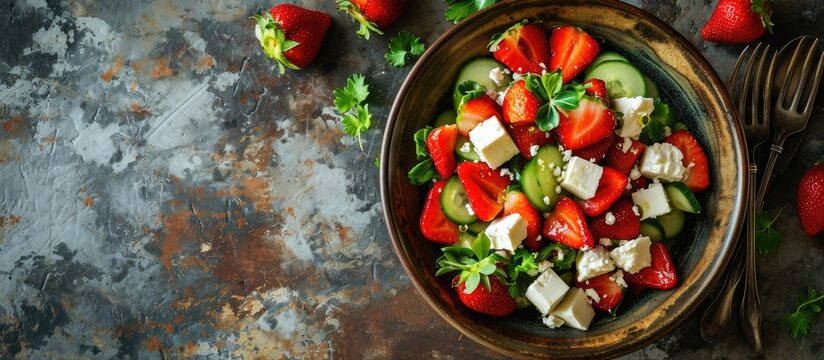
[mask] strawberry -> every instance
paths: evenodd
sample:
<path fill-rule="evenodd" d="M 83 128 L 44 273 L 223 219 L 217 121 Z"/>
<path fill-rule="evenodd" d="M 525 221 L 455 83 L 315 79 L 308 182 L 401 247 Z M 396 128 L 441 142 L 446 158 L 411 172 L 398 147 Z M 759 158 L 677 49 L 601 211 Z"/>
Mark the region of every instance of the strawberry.
<path fill-rule="evenodd" d="M 650 246 L 651 258 L 651 265 L 634 274 L 625 273 L 624 278 L 628 285 L 637 289 L 651 288 L 656 289 L 665 290 L 674 288 L 678 282 L 678 278 L 675 266 L 665 245 L 660 242 L 655 242 Z"/>
<path fill-rule="evenodd" d="M 260 42 L 266 56 L 276 61 L 278 65 L 279 72 L 283 74 L 286 68 L 297 70 L 310 64 L 317 54 L 331 22 L 331 18 L 325 13 L 306 9 L 290 4 L 283 4 L 272 7 L 265 15 L 258 14 L 251 17 L 257 21 L 255 34 Z"/>
<path fill-rule="evenodd" d="M 609 211 L 593 218 L 590 221 L 590 228 L 594 237 L 599 239 L 604 238 L 629 240 L 637 238 L 640 233 L 640 218 L 633 209 L 634 204 L 629 200 L 623 199 L 618 201 L 609 208 Z M 606 221 L 609 216 L 611 221 Z"/>
<path fill-rule="evenodd" d="M 456 162 L 454 148 L 458 136 L 457 125 L 452 124 L 439 127 L 429 132 L 425 142 L 427 149 L 433 161 L 435 167 L 442 179 L 448 179 L 454 172 L 456 166 Z"/>
<path fill-rule="evenodd" d="M 528 73 L 541 74 L 550 60 L 546 35 L 542 27 L 536 23 L 529 23 L 524 21 L 514 25 L 503 33 L 495 35 L 489 45 L 489 49 L 493 52 L 493 56 L 515 73 L 520 74 Z"/>
<path fill-rule="evenodd" d="M 596 309 L 604 312 L 613 313 L 614 311 L 621 302 L 623 298 L 623 293 L 625 289 L 615 281 L 617 271 L 603 274 L 583 282 L 577 282 L 576 286 L 586 292 L 587 289 L 593 289 L 598 296 L 598 301 L 592 300 L 591 306 Z"/>
<path fill-rule="evenodd" d="M 502 119 L 500 106 L 491 97 L 484 95 L 468 101 L 461 107 L 457 120 L 458 130 L 463 137 L 469 138 L 469 132 L 478 124 L 494 116 L 500 119 Z"/>
<path fill-rule="evenodd" d="M 631 180 L 630 183 L 631 189 L 629 189 L 628 194 L 635 191 L 646 188 L 649 185 L 650 181 L 648 178 L 641 176 L 634 180 Z"/>
<path fill-rule="evenodd" d="M 627 176 L 616 170 L 603 166 L 603 171 L 595 196 L 590 199 L 581 202 L 581 209 L 586 215 L 591 217 L 599 215 L 606 211 L 615 201 L 619 199 L 625 190 L 629 180 Z"/>
<path fill-rule="evenodd" d="M 406 4 L 406 0 L 338 0 L 337 5 L 338 9 L 348 13 L 353 18 L 360 23 L 360 27 L 356 34 L 366 39 L 370 39 L 370 31 L 380 34 L 384 34 L 380 29 L 386 29 L 399 18 Z"/>
<path fill-rule="evenodd" d="M 531 250 L 536 252 L 540 250 L 544 245 L 540 238 L 542 220 L 541 213 L 533 207 L 526 196 L 521 190 L 511 189 L 506 193 L 506 200 L 504 204 L 504 210 L 503 215 L 506 216 L 515 213 L 519 214 L 527 223 L 527 237 L 523 242 L 524 246 Z"/>
<path fill-rule="evenodd" d="M 584 148 L 576 150 L 572 152 L 573 156 L 577 156 L 582 158 L 593 162 L 597 162 L 604 158 L 605 154 L 612 144 L 613 139 L 612 137 L 608 137 L 594 144 Z"/>
<path fill-rule="evenodd" d="M 527 125 L 535 123 L 538 111 L 542 103 L 540 98 L 527 89 L 525 80 L 519 80 L 510 86 L 505 95 L 503 102 L 503 117 L 505 122 L 517 126 Z"/>
<path fill-rule="evenodd" d="M 706 189 L 710 185 L 709 168 L 709 164 L 707 156 L 699 143 L 690 133 L 685 130 L 680 130 L 667 137 L 664 142 L 671 144 L 678 148 L 683 155 L 682 163 L 687 169 L 687 173 L 683 181 L 691 191 L 698 192 Z"/>
<path fill-rule="evenodd" d="M 586 223 L 586 219 L 576 203 L 572 199 L 562 196 L 553 211 L 545 220 L 543 230 L 543 235 L 547 238 L 576 249 L 590 248 L 595 245 L 593 237 Z"/>
<path fill-rule="evenodd" d="M 457 225 L 449 221 L 445 216 L 442 211 L 440 203 L 440 196 L 446 181 L 442 180 L 435 183 L 429 192 L 426 198 L 420 220 L 420 226 L 421 232 L 426 239 L 439 244 L 448 245 L 454 245 L 458 240 L 460 235 L 460 231 Z"/>
<path fill-rule="evenodd" d="M 811 237 L 824 231 L 824 216 L 821 205 L 824 204 L 824 163 L 819 163 L 809 170 L 802 178 L 798 186 L 797 199 L 797 213 L 804 232 Z"/>
<path fill-rule="evenodd" d="M 582 85 L 590 84 L 590 86 L 585 90 L 586 94 L 600 98 L 604 103 L 609 104 L 610 102 L 606 88 L 605 81 L 598 79 L 594 78 L 587 81 Z"/>
<path fill-rule="evenodd" d="M 606 155 L 604 164 L 627 175 L 629 174 L 631 170 L 645 150 L 645 145 L 637 140 L 629 139 L 629 147 L 625 150 L 628 138 L 622 138 L 614 135 L 612 144 L 606 154 Z"/>
<path fill-rule="evenodd" d="M 532 153 L 534 146 L 540 147 L 547 144 L 553 143 L 553 139 L 548 132 L 541 131 L 536 125 L 522 126 L 514 126 L 508 125 L 507 128 L 513 140 L 524 158 L 528 160 L 532 158 Z"/>
<path fill-rule="evenodd" d="M 498 172 L 488 167 L 485 163 L 463 162 L 458 166 L 457 171 L 459 178 L 465 189 L 469 203 L 473 211 L 480 221 L 491 221 L 504 209 L 505 190 L 509 186 L 511 181 L 509 177 L 502 175 Z"/>
<path fill-rule="evenodd" d="M 488 276 L 490 288 L 488 291 L 484 286 L 478 286 L 469 294 L 465 293 L 466 287 L 466 282 L 462 282 L 458 283 L 459 277 L 455 277 L 453 284 L 457 283 L 456 288 L 459 298 L 463 304 L 472 310 L 480 313 L 495 317 L 503 317 L 512 313 L 516 308 L 516 300 L 509 294 L 508 289 L 496 276 Z"/>
<path fill-rule="evenodd" d="M 600 46 L 598 42 L 588 34 L 579 28 L 570 26 L 564 26 L 553 30 L 550 36 L 549 43 L 551 54 L 548 71 L 550 72 L 561 68 L 563 81 L 565 84 L 582 72 L 597 56 L 600 51 Z"/>
<path fill-rule="evenodd" d="M 566 115 L 560 112 L 560 119 L 558 127 L 558 140 L 565 148 L 573 151 L 590 146 L 612 135 L 616 124 L 616 120 L 614 114 L 605 104 L 598 100 L 590 97 L 585 96 L 580 100 L 578 108 L 574 110 L 568 111 Z"/>
<path fill-rule="evenodd" d="M 708 41 L 729 44 L 745 44 L 753 42 L 761 37 L 768 31 L 772 33 L 772 23 L 770 19 L 772 14 L 770 2 L 766 0 L 720 0 L 710 18 L 701 30 L 701 37 Z"/>

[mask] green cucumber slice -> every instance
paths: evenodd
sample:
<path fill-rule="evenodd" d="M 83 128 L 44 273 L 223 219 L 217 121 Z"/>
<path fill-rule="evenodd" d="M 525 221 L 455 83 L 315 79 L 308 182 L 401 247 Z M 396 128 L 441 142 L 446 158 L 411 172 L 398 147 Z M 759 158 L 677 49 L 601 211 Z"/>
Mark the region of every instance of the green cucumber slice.
<path fill-rule="evenodd" d="M 668 214 L 661 215 L 656 218 L 664 230 L 665 239 L 672 239 L 679 235 L 684 228 L 685 222 L 685 213 L 677 208 L 673 208 Z"/>
<path fill-rule="evenodd" d="M 670 202 L 675 208 L 687 212 L 696 214 L 701 212 L 701 206 L 697 199 L 689 188 L 683 182 L 675 182 L 664 185 L 664 189 Z"/>
<path fill-rule="evenodd" d="M 595 58 L 595 59 L 589 67 L 590 69 L 605 61 L 617 60 L 629 63 L 628 59 L 622 55 L 616 52 L 603 52 Z"/>
<path fill-rule="evenodd" d="M 478 221 L 473 223 L 472 223 L 467 226 L 467 232 L 476 235 L 482 232 L 488 227 L 490 223 L 488 222 Z"/>
<path fill-rule="evenodd" d="M 645 97 L 650 98 L 656 99 L 660 97 L 660 93 L 658 88 L 655 84 L 648 76 L 644 75 L 644 77 L 646 88 L 646 92 Z"/>
<path fill-rule="evenodd" d="M 539 149 L 535 157 L 528 162 L 521 176 L 521 185 L 524 192 L 532 205 L 541 212 L 548 212 L 552 210 L 557 202 L 560 200 L 561 194 L 556 192 L 556 188 L 560 185 L 554 173 L 554 167 L 563 167 L 563 156 L 556 145 L 545 145 Z M 556 165 L 550 168 L 550 164 Z"/>
<path fill-rule="evenodd" d="M 552 208 L 543 201 L 543 194 L 540 186 L 538 182 L 537 165 L 534 161 L 529 161 L 521 173 L 521 187 L 528 200 L 538 210 L 542 212 L 549 212 Z"/>
<path fill-rule="evenodd" d="M 470 213 L 468 198 L 462 184 L 457 176 L 452 176 L 443 187 L 440 198 L 441 207 L 445 216 L 451 221 L 460 225 L 470 224 L 477 221 L 477 217 Z"/>
<path fill-rule="evenodd" d="M 472 234 L 470 234 L 466 232 L 462 232 L 460 235 L 459 240 L 455 246 L 466 247 L 464 248 L 472 249 L 472 246 L 476 238 L 476 236 Z"/>
<path fill-rule="evenodd" d="M 480 156 L 476 153 L 474 149 L 474 145 L 471 144 L 470 140 L 466 138 L 459 134 L 454 148 L 457 156 L 459 160 L 468 161 L 481 161 Z M 468 151 L 461 151 L 466 150 Z"/>
<path fill-rule="evenodd" d="M 647 93 L 644 75 L 636 68 L 632 65 L 626 62 L 618 60 L 607 60 L 591 68 L 585 76 L 585 81 L 595 78 L 603 80 L 606 84 L 608 96 L 612 99 L 627 97 L 643 96 Z"/>
<path fill-rule="evenodd" d="M 650 240 L 654 242 L 663 241 L 665 237 L 665 231 L 658 220 L 652 218 L 643 220 L 641 223 L 640 232 L 641 236 L 646 236 L 650 238 Z"/>
<path fill-rule="evenodd" d="M 463 66 L 459 72 L 453 87 L 453 104 L 455 111 L 458 111 L 458 107 L 460 103 L 460 97 L 457 91 L 458 85 L 468 80 L 475 81 L 487 89 L 491 89 L 500 92 L 505 90 L 512 80 L 511 74 L 504 74 L 503 79 L 498 86 L 489 76 L 490 72 L 495 68 L 506 69 L 505 65 L 492 58 L 480 57 L 469 61 Z"/>
<path fill-rule="evenodd" d="M 457 120 L 457 115 L 455 111 L 451 110 L 447 110 L 437 116 L 437 117 L 432 125 L 433 129 L 444 125 L 456 124 Z"/>

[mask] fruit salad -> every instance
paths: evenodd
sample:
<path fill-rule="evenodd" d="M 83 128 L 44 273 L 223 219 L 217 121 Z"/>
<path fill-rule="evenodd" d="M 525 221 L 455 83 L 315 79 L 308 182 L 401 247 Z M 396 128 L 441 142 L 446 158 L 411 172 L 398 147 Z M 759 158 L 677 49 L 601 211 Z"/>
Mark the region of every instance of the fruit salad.
<path fill-rule="evenodd" d="M 671 289 L 678 285 L 678 270 L 667 248 L 683 235 L 689 215 L 701 213 L 701 204 L 695 195 L 710 187 L 708 159 L 701 145 L 666 103 L 666 95 L 622 54 L 601 50 L 603 44 L 576 26 L 561 26 L 546 32 L 540 24 L 523 21 L 492 37 L 489 47 L 492 56 L 473 59 L 461 68 L 451 93 L 453 106 L 413 136 L 419 161 L 408 173 L 411 183 L 429 187 L 420 218 L 420 230 L 424 238 L 442 247 L 436 275 L 446 278 L 466 308 L 493 317 L 505 317 L 516 311 L 528 312 L 551 328 L 565 326 L 587 331 L 596 315 L 619 316 L 623 300 L 646 291 Z"/>

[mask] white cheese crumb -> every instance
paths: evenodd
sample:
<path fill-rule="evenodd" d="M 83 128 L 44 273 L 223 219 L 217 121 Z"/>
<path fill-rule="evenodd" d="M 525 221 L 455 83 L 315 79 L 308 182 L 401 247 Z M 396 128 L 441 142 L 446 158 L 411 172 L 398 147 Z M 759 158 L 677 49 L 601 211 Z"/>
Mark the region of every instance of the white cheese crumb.
<path fill-rule="evenodd" d="M 570 150 L 565 150 L 563 153 L 563 161 L 566 162 L 570 161 L 570 160 L 572 157 L 572 151 Z"/>
<path fill-rule="evenodd" d="M 609 280 L 614 282 L 620 286 L 624 288 L 628 288 L 628 284 L 626 283 L 624 279 L 624 275 L 623 271 L 621 269 L 617 270 L 615 274 L 609 277 Z"/>
<path fill-rule="evenodd" d="M 597 293 L 595 290 L 590 288 L 585 290 L 585 294 L 595 302 L 597 303 L 600 302 L 601 298 Z"/>
<path fill-rule="evenodd" d="M 613 213 L 609 212 L 608 211 L 605 215 L 605 223 L 608 225 L 614 225 L 616 220 L 616 218 Z"/>
<path fill-rule="evenodd" d="M 474 216 L 475 214 L 473 210 L 470 205 L 471 204 L 467 204 L 469 203 L 465 204 L 465 207 L 467 211 L 470 216 Z"/>
<path fill-rule="evenodd" d="M 507 168 L 501 168 L 500 173 L 501 176 L 505 176 L 509 177 L 510 181 L 513 180 L 514 180 L 514 174 Z"/>
<path fill-rule="evenodd" d="M 550 200 L 549 196 L 545 196 L 543 197 L 543 201 L 546 205 L 550 205 Z"/>
<path fill-rule="evenodd" d="M 555 188 L 555 190 L 556 194 L 560 194 L 562 190 L 561 186 L 559 185 L 558 184 Z"/>
<path fill-rule="evenodd" d="M 624 154 L 625 153 L 630 150 L 630 149 L 632 146 L 632 140 L 628 137 L 626 137 L 622 138 L 624 139 L 621 150 Z"/>
<path fill-rule="evenodd" d="M 600 238 L 599 241 L 600 245 L 607 247 L 609 247 L 613 244 L 612 243 L 611 239 L 607 238 Z"/>
<path fill-rule="evenodd" d="M 550 269 L 554 267 L 554 263 L 553 263 L 550 261 L 544 260 L 538 264 L 539 268 L 538 269 L 539 272 L 544 272 L 548 269 Z"/>
<path fill-rule="evenodd" d="M 460 152 L 466 153 L 470 152 L 471 148 L 471 143 L 467 141 L 467 142 L 464 143 L 459 149 Z"/>
<path fill-rule="evenodd" d="M 665 137 L 669 137 L 672 133 L 672 129 L 668 126 L 664 126 L 663 131 L 664 138 Z"/>
<path fill-rule="evenodd" d="M 638 207 L 634 205 L 632 208 L 633 212 L 636 216 L 640 216 L 640 211 Z"/>
<path fill-rule="evenodd" d="M 530 154 L 532 157 L 536 156 L 539 149 L 539 145 L 531 145 L 529 149 Z"/>
<path fill-rule="evenodd" d="M 492 69 L 491 69 L 488 76 L 490 80 L 492 80 L 495 85 L 500 87 L 504 79 L 504 74 L 501 68 L 500 67 L 496 67 Z"/>
<path fill-rule="evenodd" d="M 555 167 L 553 172 L 554 176 L 559 177 L 562 175 L 562 169 L 558 167 Z"/>
<path fill-rule="evenodd" d="M 641 173 L 637 165 L 638 164 L 634 165 L 630 172 L 629 176 L 631 180 L 635 180 L 641 177 L 642 174 Z"/>

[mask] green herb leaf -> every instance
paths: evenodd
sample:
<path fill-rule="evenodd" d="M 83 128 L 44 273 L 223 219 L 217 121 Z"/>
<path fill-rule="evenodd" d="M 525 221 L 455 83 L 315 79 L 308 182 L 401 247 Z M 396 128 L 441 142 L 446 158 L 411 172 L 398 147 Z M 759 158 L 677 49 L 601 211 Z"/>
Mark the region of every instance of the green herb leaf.
<path fill-rule="evenodd" d="M 541 81 L 548 95 L 548 98 L 552 98 L 562 90 L 563 84 L 563 79 L 560 70 L 551 73 L 545 74 L 541 77 Z"/>
<path fill-rule="evenodd" d="M 434 164 L 431 158 L 427 158 L 416 165 L 408 172 L 408 177 L 411 184 L 416 185 L 421 185 L 426 183 L 430 181 L 434 178 L 436 173 L 435 169 Z"/>
<path fill-rule="evenodd" d="M 580 98 L 576 92 L 570 90 L 566 90 L 555 94 L 552 100 L 552 104 L 562 109 L 570 111 L 578 108 Z"/>
<path fill-rule="evenodd" d="M 368 110 L 368 105 L 359 106 L 359 105 L 355 107 L 356 111 L 353 113 L 346 114 L 342 119 L 343 129 L 344 133 L 350 136 L 357 137 L 358 142 L 361 150 L 363 150 L 363 146 L 361 134 L 371 127 L 371 115 Z"/>
<path fill-rule="evenodd" d="M 465 282 L 465 288 L 464 293 L 467 294 L 471 294 L 476 289 L 480 282 L 481 278 L 480 273 L 475 272 L 471 272 L 468 276 Z"/>
<path fill-rule="evenodd" d="M 417 56 L 422 54 L 426 48 L 419 37 L 407 31 L 400 31 L 398 35 L 389 41 L 389 50 L 385 55 L 386 60 L 393 66 L 398 67 L 404 67 L 409 56 Z"/>
<path fill-rule="evenodd" d="M 376 168 L 380 168 L 380 164 L 381 158 L 380 160 L 380 156 L 379 154 L 376 158 L 374 163 Z"/>
<path fill-rule="evenodd" d="M 432 128 L 431 126 L 427 126 L 420 129 L 414 134 L 414 141 L 416 145 L 416 155 L 420 158 L 429 156 L 429 154 L 425 143 L 428 135 Z"/>
<path fill-rule="evenodd" d="M 345 87 L 334 90 L 334 103 L 338 111 L 342 114 L 346 113 L 351 109 L 364 102 L 367 98 L 369 94 L 368 85 L 365 84 L 365 77 L 360 74 L 353 74 L 349 79 L 348 77 Z"/>
<path fill-rule="evenodd" d="M 773 226 L 781 212 L 780 210 L 772 220 L 766 211 L 760 211 L 756 213 L 756 234 L 755 232 L 756 248 L 760 256 L 761 255 L 766 255 L 777 249 L 781 242 L 783 237 L 781 233 L 776 230 Z"/>
<path fill-rule="evenodd" d="M 523 77 L 525 86 L 530 92 L 539 98 L 543 102 L 549 101 L 551 95 L 548 91 L 546 86 L 547 82 L 545 79 L 548 75 L 544 75 L 543 78 L 533 74 L 528 74 Z"/>
<path fill-rule="evenodd" d="M 548 131 L 553 129 L 558 126 L 560 118 L 558 111 L 555 107 L 550 104 L 545 104 L 539 108 L 537 113 L 536 122 L 540 130 L 544 131 Z"/>
<path fill-rule="evenodd" d="M 490 245 L 490 240 L 484 232 L 480 232 L 472 245 L 472 249 L 474 253 L 478 259 L 483 259 L 488 256 L 491 244 Z"/>
<path fill-rule="evenodd" d="M 482 85 L 472 80 L 468 80 L 458 85 L 457 90 L 460 97 L 459 109 L 462 109 L 464 104 L 469 101 L 476 98 L 483 96 L 486 92 L 486 88 Z"/>
<path fill-rule="evenodd" d="M 794 338 L 808 335 L 810 328 L 818 321 L 818 314 L 822 310 L 820 304 L 824 299 L 824 295 L 820 295 L 812 287 L 808 287 L 808 289 L 799 291 L 797 300 L 799 304 L 795 312 L 791 313 L 782 321 L 782 326 L 787 329 L 788 333 Z"/>
<path fill-rule="evenodd" d="M 670 109 L 668 105 L 659 98 L 654 100 L 654 108 L 642 130 L 640 141 L 648 145 L 654 143 L 663 141 L 667 134 L 665 130 L 666 126 L 670 128 L 670 133 L 677 130 L 673 128 L 679 128 L 684 125 L 677 122 L 673 113 Z"/>
<path fill-rule="evenodd" d="M 510 295 L 516 298 L 524 295 L 529 286 L 539 274 L 538 270 L 539 268 L 533 253 L 525 249 L 516 249 L 510 261 L 506 263 L 506 274 L 510 281 L 508 291 Z"/>
<path fill-rule="evenodd" d="M 457 23 L 474 13 L 480 10 L 495 4 L 497 0 L 445 0 L 448 6 L 446 13 L 446 19 L 455 23 Z"/>

